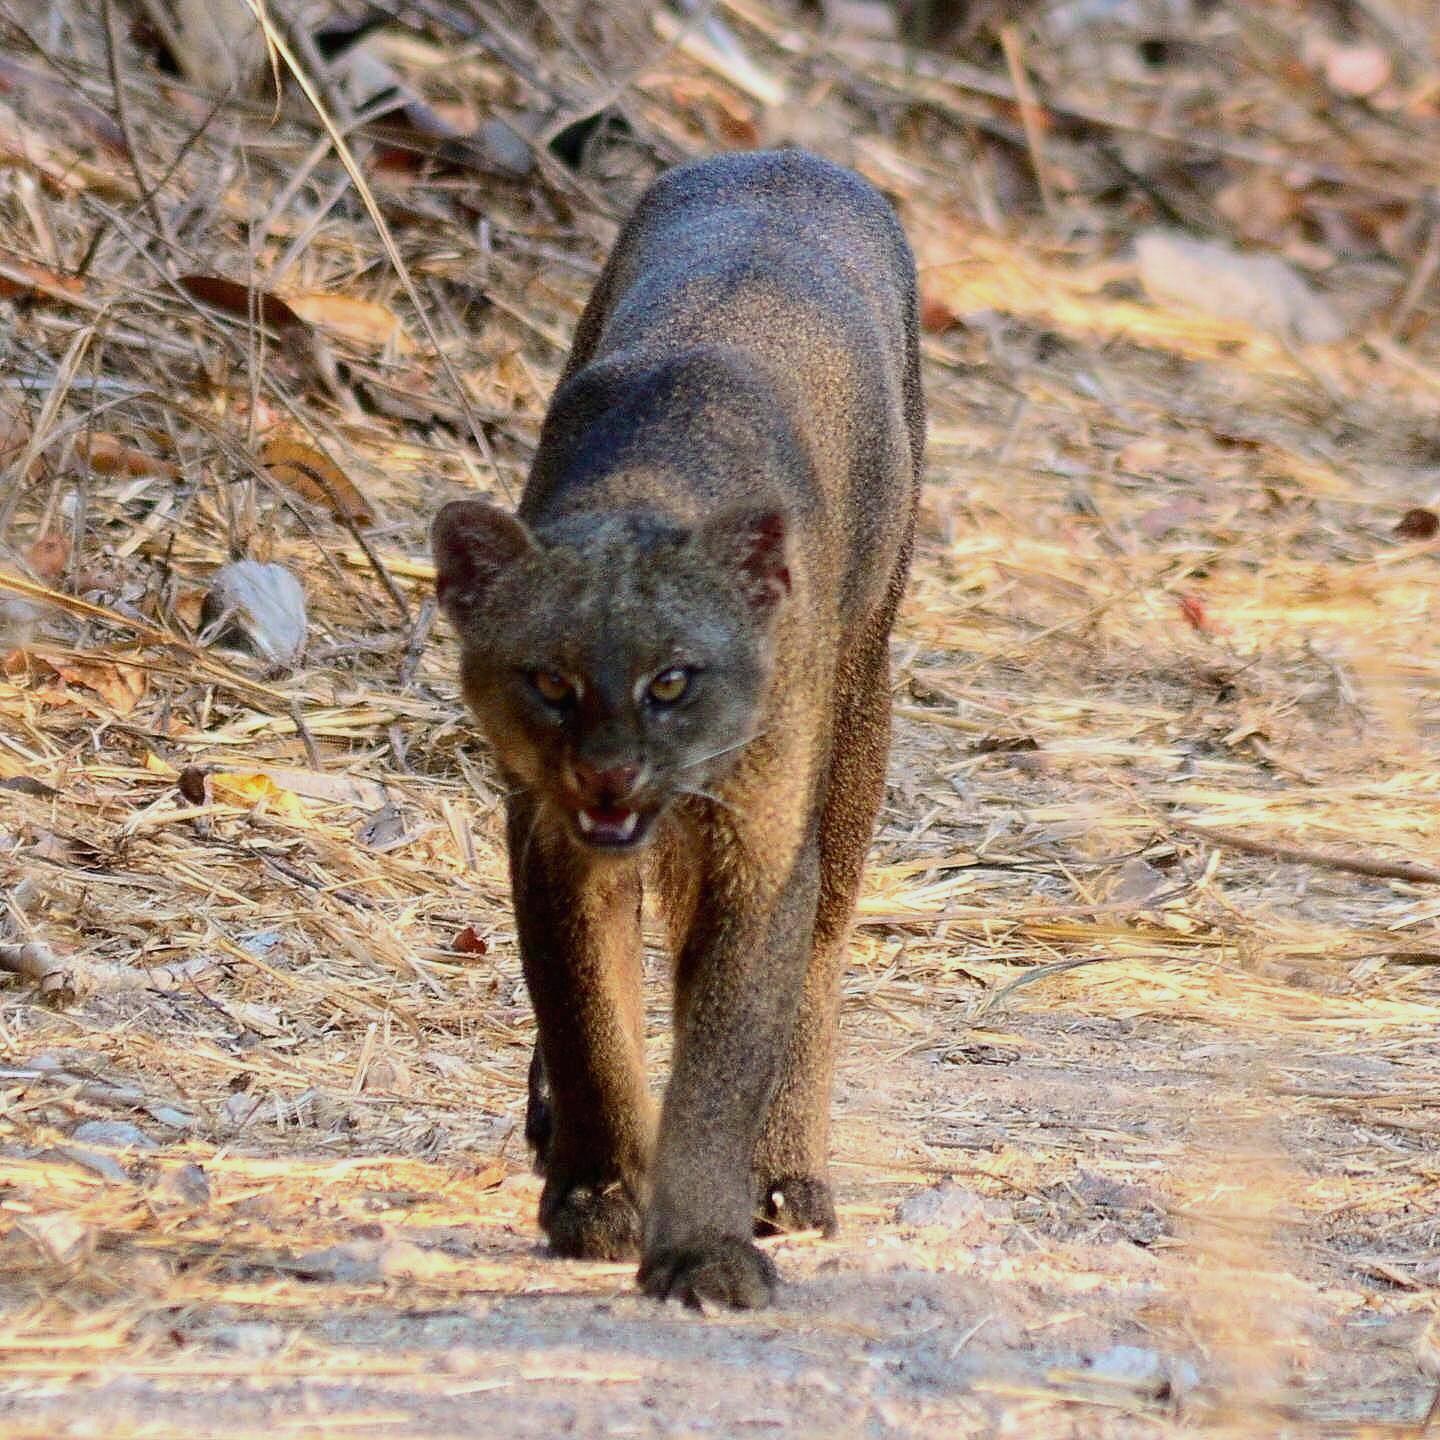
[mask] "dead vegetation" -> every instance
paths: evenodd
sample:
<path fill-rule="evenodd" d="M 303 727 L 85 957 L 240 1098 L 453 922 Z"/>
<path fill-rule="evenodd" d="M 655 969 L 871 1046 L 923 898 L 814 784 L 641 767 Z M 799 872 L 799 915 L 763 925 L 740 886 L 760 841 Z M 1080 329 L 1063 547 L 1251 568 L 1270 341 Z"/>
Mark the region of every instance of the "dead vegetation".
<path fill-rule="evenodd" d="M 858 1434 L 1417 1434 L 1437 1391 L 1440 686 L 1435 508 L 1440 500 L 1440 238 L 1426 178 L 1440 159 L 1440 49 L 1428 6 L 1172 5 L 1158 30 L 1143 7 L 1055 5 L 976 22 L 957 51 L 913 53 L 870 31 L 741 0 L 608 32 L 605 12 L 421 5 L 362 42 L 405 88 L 405 109 L 383 113 L 317 70 L 313 31 L 276 31 L 315 84 L 225 105 L 155 68 L 156 41 L 113 8 L 9 0 L 0 13 L 0 888 L 0 1413 L 9 1434 Z M 434 624 L 423 532 L 445 498 L 516 493 L 571 326 L 624 204 L 663 163 L 710 148 L 788 139 L 856 165 L 897 199 L 924 268 L 931 445 L 917 574 L 895 649 L 897 732 L 890 797 L 852 952 L 836 1147 L 845 1234 L 776 1242 L 790 1286 L 775 1313 L 697 1320 L 634 1299 L 628 1267 L 566 1265 L 540 1253 L 518 1124 L 531 1029 L 510 927 L 494 780 L 459 711 L 447 635 Z M 1148 300 L 1130 242 L 1158 223 L 1283 257 L 1343 323 L 1335 344 Z M 240 557 L 285 566 L 304 581 L 309 639 L 298 668 L 274 670 L 209 643 L 201 600 L 221 566 Z M 663 959 L 653 994 L 657 1068 L 665 1048 Z"/>

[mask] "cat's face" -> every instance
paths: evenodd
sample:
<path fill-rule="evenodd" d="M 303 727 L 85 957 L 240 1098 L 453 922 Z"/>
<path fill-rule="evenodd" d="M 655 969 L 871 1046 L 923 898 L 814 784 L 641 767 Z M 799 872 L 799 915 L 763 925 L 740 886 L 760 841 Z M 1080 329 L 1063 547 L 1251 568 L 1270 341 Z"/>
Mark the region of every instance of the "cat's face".
<path fill-rule="evenodd" d="M 534 536 L 518 519 L 482 502 L 466 501 L 444 506 L 432 528 L 439 596 L 461 639 L 463 692 L 507 773 L 561 815 L 577 844 L 620 853 L 643 846 L 666 809 L 686 795 L 703 795 L 756 734 L 771 666 L 773 619 L 790 586 L 785 519 L 776 509 L 745 509 L 718 516 L 691 533 L 637 513 L 581 518 Z"/>

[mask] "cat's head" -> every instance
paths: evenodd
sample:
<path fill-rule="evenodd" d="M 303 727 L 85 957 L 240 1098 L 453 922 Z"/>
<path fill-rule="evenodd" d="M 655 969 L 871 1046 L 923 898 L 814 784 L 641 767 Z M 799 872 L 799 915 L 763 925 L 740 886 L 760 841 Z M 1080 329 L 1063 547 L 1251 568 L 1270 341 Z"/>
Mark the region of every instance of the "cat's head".
<path fill-rule="evenodd" d="M 789 533 L 784 511 L 764 504 L 719 513 L 691 530 L 644 511 L 575 516 L 534 532 L 516 517 L 481 501 L 446 504 L 431 527 L 438 595 L 461 640 L 461 688 L 508 775 L 562 815 L 577 844 L 621 853 L 644 844 L 661 814 L 685 795 L 701 794 L 734 763 L 758 729 L 772 662 L 774 617 L 790 592 Z"/>

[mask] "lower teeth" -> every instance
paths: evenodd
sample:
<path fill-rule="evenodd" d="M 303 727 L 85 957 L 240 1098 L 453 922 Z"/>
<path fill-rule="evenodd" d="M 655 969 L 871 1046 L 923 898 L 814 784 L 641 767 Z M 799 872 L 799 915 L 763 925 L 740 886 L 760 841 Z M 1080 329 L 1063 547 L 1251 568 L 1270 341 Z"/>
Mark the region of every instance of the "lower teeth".
<path fill-rule="evenodd" d="M 588 836 L 601 829 L 607 837 L 626 842 L 634 836 L 638 827 L 639 813 L 634 811 L 628 813 L 623 821 L 619 823 L 598 821 L 592 813 L 580 809 L 577 813 L 577 822 L 582 833 Z"/>

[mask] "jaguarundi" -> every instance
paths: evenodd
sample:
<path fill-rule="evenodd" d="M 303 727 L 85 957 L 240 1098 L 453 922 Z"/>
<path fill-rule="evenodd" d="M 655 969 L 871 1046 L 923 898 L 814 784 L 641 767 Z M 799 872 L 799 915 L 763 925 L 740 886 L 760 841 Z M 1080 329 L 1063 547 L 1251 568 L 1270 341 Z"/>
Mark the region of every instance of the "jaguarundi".
<path fill-rule="evenodd" d="M 440 599 L 461 641 L 461 686 L 509 785 L 507 837 L 519 946 L 538 1025 L 526 1126 L 544 1181 L 539 1220 L 557 1254 L 614 1260 L 639 1255 L 639 1283 L 649 1295 L 759 1307 L 772 1299 L 777 1271 L 752 1234 L 837 1226 L 826 1155 L 842 952 L 884 783 L 890 724 L 888 637 L 909 567 L 924 436 L 914 258 L 888 201 L 856 174 L 798 150 L 725 155 L 675 167 L 652 184 L 625 225 L 581 318 L 516 515 L 475 499 L 446 504 L 432 527 Z M 656 890 L 674 953 L 674 1066 L 657 1117 L 643 1071 L 641 886 Z"/>

